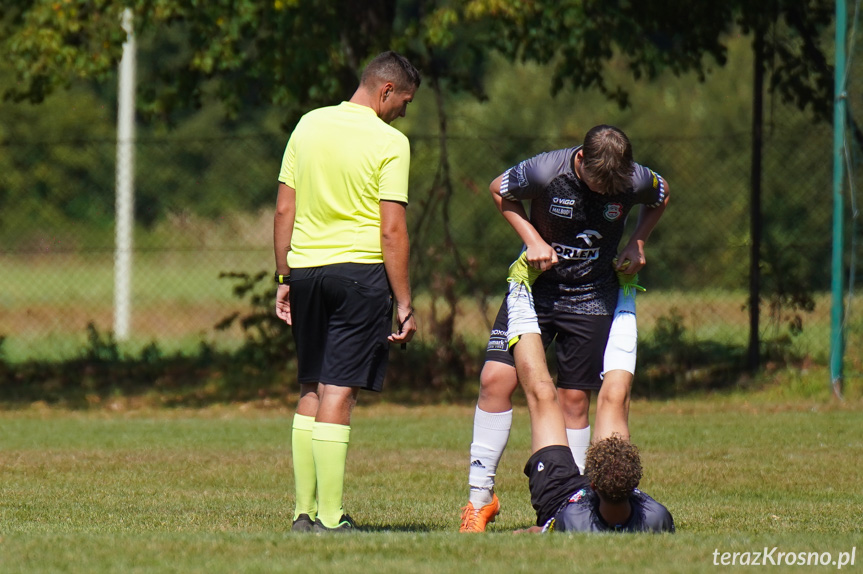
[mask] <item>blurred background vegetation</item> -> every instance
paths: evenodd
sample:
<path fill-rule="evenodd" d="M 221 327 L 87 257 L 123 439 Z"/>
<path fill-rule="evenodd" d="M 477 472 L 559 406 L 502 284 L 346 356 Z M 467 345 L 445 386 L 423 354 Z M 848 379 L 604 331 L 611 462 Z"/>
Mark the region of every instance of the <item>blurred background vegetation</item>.
<path fill-rule="evenodd" d="M 832 212 L 833 3 L 825 0 L 697 3 L 669 2 L 371 0 L 366 2 L 140 0 L 135 2 L 12 0 L 0 7 L 0 82 L 5 98 L 0 107 L 0 394 L 6 400 L 69 400 L 83 404 L 110 393 L 154 393 L 163 403 L 284 397 L 292 390 L 292 337 L 272 316 L 272 213 L 280 161 L 290 129 L 305 110 L 350 98 L 364 61 L 384 49 L 397 49 L 421 67 L 425 79 L 406 117 L 393 124 L 408 135 L 412 145 L 411 200 L 412 278 L 420 315 L 419 337 L 404 352 L 393 350 L 389 385 L 406 397 L 464 398 L 474 395 L 487 334 L 503 292 L 505 271 L 521 244 L 487 197 L 488 182 L 515 162 L 543 151 L 576 145 L 593 124 L 614 123 L 630 135 L 637 160 L 661 173 L 672 185 L 671 205 L 647 246 L 646 294 L 639 298 L 640 349 L 636 393 L 652 396 L 745 384 L 753 371 L 806 368 L 828 362 Z M 116 68 L 124 36 L 118 17 L 125 7 L 133 8 L 138 44 L 137 117 L 132 337 L 116 342 L 112 330 L 117 91 Z M 758 363 L 752 366 L 749 308 L 753 216 L 760 230 Z M 859 350 L 863 320 L 854 307 L 849 293 L 847 369 L 852 380 L 863 372 Z M 852 171 L 846 260 L 853 274 L 857 241 L 854 188 L 860 177 Z M 848 90 L 852 142 L 857 142 L 853 112 L 862 95 L 857 62 L 851 59 Z M 754 134 L 761 129 L 760 214 L 752 205 Z M 757 92 L 763 95 L 763 123 L 753 122 Z M 756 69 L 764 73 L 763 89 L 756 89 Z M 856 167 L 858 146 L 848 163 Z M 849 54 L 859 42 L 852 33 Z"/>

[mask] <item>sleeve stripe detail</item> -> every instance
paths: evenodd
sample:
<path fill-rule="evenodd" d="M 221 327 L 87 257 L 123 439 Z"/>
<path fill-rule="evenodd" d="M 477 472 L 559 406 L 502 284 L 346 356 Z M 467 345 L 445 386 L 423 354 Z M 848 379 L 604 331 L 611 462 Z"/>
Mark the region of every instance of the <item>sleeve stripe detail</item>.
<path fill-rule="evenodd" d="M 500 187 L 499 195 L 505 199 L 512 201 L 518 201 L 509 191 L 509 179 L 511 168 L 502 175 Z"/>
<path fill-rule="evenodd" d="M 659 207 L 665 201 L 666 195 L 666 185 L 664 179 L 660 175 L 655 172 L 651 171 L 652 175 L 657 179 L 658 183 L 658 190 L 659 194 L 657 202 L 647 205 L 647 207 L 654 208 Z"/>

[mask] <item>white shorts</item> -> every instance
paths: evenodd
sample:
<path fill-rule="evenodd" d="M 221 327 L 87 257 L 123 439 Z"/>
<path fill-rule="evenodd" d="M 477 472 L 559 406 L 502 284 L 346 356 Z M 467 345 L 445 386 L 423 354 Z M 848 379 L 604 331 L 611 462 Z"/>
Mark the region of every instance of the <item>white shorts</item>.
<path fill-rule="evenodd" d="M 541 334 L 533 299 L 531 291 L 526 284 L 518 282 L 510 282 L 507 298 L 507 315 L 508 319 L 507 332 L 507 340 L 509 348 L 513 346 L 521 335 L 529 333 Z"/>
<path fill-rule="evenodd" d="M 635 370 L 637 345 L 637 331 L 635 293 L 625 297 L 622 289 L 620 289 L 617 303 L 604 356 L 604 362 L 602 376 L 607 372 L 613 370 L 624 370 L 634 375 Z"/>

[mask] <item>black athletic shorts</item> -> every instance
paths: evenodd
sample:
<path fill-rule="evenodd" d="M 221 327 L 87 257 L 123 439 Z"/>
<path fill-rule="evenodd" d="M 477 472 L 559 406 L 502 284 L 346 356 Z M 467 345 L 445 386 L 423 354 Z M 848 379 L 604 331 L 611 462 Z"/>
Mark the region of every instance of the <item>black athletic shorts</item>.
<path fill-rule="evenodd" d="M 589 485 L 590 481 L 587 477 L 580 474 L 571 451 L 569 447 L 564 445 L 552 445 L 543 448 L 534 453 L 529 459 L 524 469 L 524 473 L 529 479 L 529 489 L 531 497 L 531 503 L 537 514 L 537 525 L 542 526 L 555 515 L 562 505 L 567 502 L 571 494 Z"/>
<path fill-rule="evenodd" d="M 290 284 L 290 299 L 293 333 L 297 351 L 298 379 L 300 383 L 319 383 L 381 391 L 388 362 L 389 343 L 387 338 L 392 332 L 392 296 L 383 264 L 342 263 L 312 268 L 292 268 Z"/>
<path fill-rule="evenodd" d="M 557 386 L 564 389 L 597 390 L 602 386 L 601 373 L 603 369 L 603 360 L 613 315 L 585 315 L 538 309 L 537 313 L 543 344 L 546 349 L 555 339 L 558 377 Z M 492 327 L 485 358 L 486 361 L 496 361 L 514 366 L 514 359 L 507 345 L 507 307 L 505 298 Z"/>

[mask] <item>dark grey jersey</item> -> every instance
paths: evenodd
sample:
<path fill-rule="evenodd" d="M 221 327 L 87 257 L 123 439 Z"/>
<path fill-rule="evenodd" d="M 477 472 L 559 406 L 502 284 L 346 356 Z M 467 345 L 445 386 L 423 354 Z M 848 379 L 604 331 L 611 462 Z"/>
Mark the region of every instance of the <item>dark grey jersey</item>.
<path fill-rule="evenodd" d="M 619 194 L 605 195 L 591 191 L 574 173 L 574 159 L 581 146 L 543 153 L 524 161 L 504 172 L 499 195 L 511 201 L 530 201 L 530 221 L 544 240 L 552 246 L 558 255 L 559 264 L 541 275 L 532 289 L 536 307 L 586 315 L 612 315 L 617 301 L 618 285 L 611 262 L 616 254 L 623 234 L 626 216 L 635 204 L 658 207 L 665 199 L 665 182 L 658 174 L 643 166 L 635 164 L 631 188 Z"/>
<path fill-rule="evenodd" d="M 543 532 L 560 531 L 596 532 L 607 531 L 644 532 L 675 532 L 673 519 L 668 509 L 648 495 L 636 489 L 630 497 L 632 511 L 629 519 L 623 524 L 613 525 L 605 522 L 599 512 L 599 496 L 588 486 L 577 491 L 569 499 L 544 526 Z"/>

